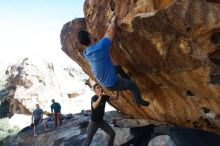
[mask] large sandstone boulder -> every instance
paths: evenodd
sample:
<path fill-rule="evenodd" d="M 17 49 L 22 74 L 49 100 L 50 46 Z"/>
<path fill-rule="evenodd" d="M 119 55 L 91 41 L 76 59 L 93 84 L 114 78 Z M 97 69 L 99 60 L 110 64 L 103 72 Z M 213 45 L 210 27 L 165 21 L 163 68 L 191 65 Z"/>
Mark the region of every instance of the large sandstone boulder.
<path fill-rule="evenodd" d="M 111 102 L 115 108 L 120 111 L 136 118 L 147 118 L 183 126 L 200 128 L 210 130 L 219 131 L 219 121 L 217 118 L 220 113 L 220 52 L 219 48 L 220 42 L 220 6 L 218 1 L 212 0 L 136 0 L 120 1 L 122 0 L 86 0 L 84 4 L 84 12 L 85 18 L 76 19 L 65 24 L 61 33 L 61 38 L 62 50 L 82 67 L 85 72 L 93 79 L 94 78 L 87 63 L 81 54 L 77 53 L 77 48 L 82 47 L 76 40 L 76 34 L 81 28 L 86 29 L 93 34 L 99 39 L 103 36 L 107 28 L 111 16 L 114 11 L 118 19 L 118 30 L 111 49 L 111 56 L 115 64 L 120 64 L 126 71 L 131 73 L 133 79 L 138 85 L 144 99 L 149 100 L 151 104 L 148 108 L 138 107 L 134 103 L 130 92 L 121 92 L 119 101 Z M 213 112 L 216 116 L 212 120 L 204 118 L 204 113 Z M 106 90 L 107 94 L 112 95 L 112 93 Z"/>

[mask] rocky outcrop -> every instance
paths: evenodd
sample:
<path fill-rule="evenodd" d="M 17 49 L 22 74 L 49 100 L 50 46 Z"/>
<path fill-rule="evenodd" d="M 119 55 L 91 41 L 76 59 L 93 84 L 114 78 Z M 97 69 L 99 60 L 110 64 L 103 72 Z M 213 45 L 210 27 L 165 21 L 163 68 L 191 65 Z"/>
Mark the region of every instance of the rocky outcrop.
<path fill-rule="evenodd" d="M 43 130 L 43 126 L 41 123 L 37 128 L 38 136 L 36 137 L 33 136 L 33 129 L 27 127 L 20 131 L 17 135 L 13 137 L 9 137 L 4 140 L 4 146 L 10 146 L 23 145 L 30 146 L 28 145 L 35 146 L 62 146 L 60 145 L 67 146 L 81 146 L 87 135 L 86 131 L 90 117 L 90 112 L 86 111 L 88 112 L 83 112 L 71 115 L 68 119 L 63 119 L 63 126 L 58 128 L 54 128 L 54 121 L 46 121 L 49 128 L 47 132 Z M 112 127 L 116 134 L 114 142 L 114 146 L 118 146 L 123 144 L 133 139 L 134 135 L 131 132 L 131 128 L 134 127 L 142 126 L 150 124 L 152 121 L 141 119 L 133 119 L 118 112 L 114 111 L 110 112 L 107 112 L 104 118 Z M 103 146 L 107 145 L 108 136 L 103 130 L 99 129 L 94 136 L 92 141 L 91 146 Z M 115 127 L 111 124 L 113 119 L 118 119 L 116 120 L 121 123 Z M 144 140 L 147 141 L 147 138 Z M 160 123 L 156 123 L 159 125 Z"/>
<path fill-rule="evenodd" d="M 170 146 L 201 146 L 209 146 L 207 145 L 215 146 L 219 146 L 220 139 L 220 135 L 214 133 L 190 128 L 186 128 L 178 127 L 170 125 L 166 125 L 157 122 L 144 119 L 133 119 L 116 111 L 106 112 L 106 114 L 104 117 L 105 121 L 108 122 L 116 134 L 114 141 L 114 146 L 165 146 L 163 145 Z M 91 110 L 87 110 L 80 113 L 74 114 L 62 115 L 63 119 L 63 124 L 60 128 L 55 128 L 54 122 L 51 117 L 48 117 L 41 122 L 37 127 L 37 137 L 33 136 L 33 130 L 30 126 L 26 127 L 19 132 L 16 136 L 12 136 L 8 137 L 3 140 L 3 146 L 21 146 L 19 145 L 32 146 L 81 146 L 87 136 L 86 131 L 91 115 Z M 98 129 L 94 136 L 92 141 L 91 146 L 107 146 L 108 135 L 102 130 Z M 47 125 L 47 129 L 44 131 L 43 123 Z"/>
<path fill-rule="evenodd" d="M 54 99 L 59 102 L 62 106 L 62 112 L 64 113 L 75 112 L 71 109 L 67 109 L 70 107 L 72 98 L 79 96 L 84 94 L 84 90 L 88 91 L 89 89 L 84 87 L 86 86 L 83 80 L 86 80 L 86 76 L 83 77 L 81 73 L 70 66 L 65 68 L 58 66 L 39 57 L 40 58 L 33 58 L 31 59 L 25 58 L 13 64 L 8 66 L 5 72 L 6 79 L 6 83 L 4 88 L 1 92 L 0 101 L 3 103 L 0 106 L 0 110 L 3 105 L 5 110 L 0 111 L 0 117 L 10 116 L 15 113 L 24 114 L 30 114 L 35 108 L 35 104 L 38 103 L 42 109 L 46 112 L 50 112 L 51 99 Z M 76 80 L 77 77 L 80 80 Z M 86 94 L 91 94 L 90 92 Z M 9 115 L 6 114 L 9 113 Z"/>
<path fill-rule="evenodd" d="M 99 39 L 103 36 L 106 30 L 113 11 L 117 17 L 117 34 L 113 42 L 113 46 L 111 49 L 111 56 L 115 64 L 120 64 L 126 71 L 131 73 L 133 80 L 137 83 L 140 88 L 143 98 L 150 101 L 150 107 L 146 108 L 140 108 L 135 105 L 129 92 L 121 92 L 119 100 L 112 103 L 116 109 L 133 117 L 151 119 L 188 127 L 194 127 L 209 130 L 220 131 L 220 125 L 217 117 L 220 115 L 220 62 L 219 52 L 220 38 L 220 6 L 218 1 L 210 0 L 151 0 L 147 1 L 143 0 L 131 0 L 127 1 L 113 0 L 86 0 L 84 4 L 84 12 L 85 18 L 76 19 L 64 25 L 61 34 L 61 38 L 62 50 L 82 67 L 85 72 L 93 79 L 94 79 L 90 69 L 82 54 L 77 53 L 77 49 L 81 47 L 76 40 L 76 34 L 82 28 L 86 29 Z M 203 115 L 211 112 L 215 115 L 212 119 L 208 118 Z M 112 95 L 112 93 L 106 90 L 107 94 Z"/>

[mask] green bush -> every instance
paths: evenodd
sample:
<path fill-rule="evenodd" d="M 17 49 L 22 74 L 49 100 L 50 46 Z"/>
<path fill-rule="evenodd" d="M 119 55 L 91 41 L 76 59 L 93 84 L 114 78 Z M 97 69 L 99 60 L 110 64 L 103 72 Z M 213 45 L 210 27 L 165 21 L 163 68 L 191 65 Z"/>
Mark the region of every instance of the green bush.
<path fill-rule="evenodd" d="M 15 126 L 11 126 L 9 122 L 9 118 L 2 118 L 4 119 L 0 119 L 0 126 L 1 124 L 0 129 L 0 141 L 1 141 L 8 136 L 12 136 L 17 134 L 20 130 L 19 127 Z"/>
<path fill-rule="evenodd" d="M 6 84 L 6 76 L 0 74 L 0 91 L 4 89 Z"/>
<path fill-rule="evenodd" d="M 9 115 L 10 106 L 8 102 L 1 102 L 0 100 L 0 119 L 3 118 L 10 116 Z M 1 96 L 0 99 L 1 101 Z"/>

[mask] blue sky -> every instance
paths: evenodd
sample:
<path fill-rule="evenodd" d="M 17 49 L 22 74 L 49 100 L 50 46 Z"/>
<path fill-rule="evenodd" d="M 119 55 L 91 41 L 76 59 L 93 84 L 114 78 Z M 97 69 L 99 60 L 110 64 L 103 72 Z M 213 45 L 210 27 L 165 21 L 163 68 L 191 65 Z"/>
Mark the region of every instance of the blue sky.
<path fill-rule="evenodd" d="M 84 0 L 0 0 L 0 59 L 10 59 L 19 58 L 25 56 L 37 55 L 41 55 L 45 57 L 52 58 L 56 57 L 60 55 L 64 58 L 64 54 L 61 50 L 60 41 L 59 35 L 63 25 L 69 21 L 76 18 L 83 17 L 83 6 Z"/>

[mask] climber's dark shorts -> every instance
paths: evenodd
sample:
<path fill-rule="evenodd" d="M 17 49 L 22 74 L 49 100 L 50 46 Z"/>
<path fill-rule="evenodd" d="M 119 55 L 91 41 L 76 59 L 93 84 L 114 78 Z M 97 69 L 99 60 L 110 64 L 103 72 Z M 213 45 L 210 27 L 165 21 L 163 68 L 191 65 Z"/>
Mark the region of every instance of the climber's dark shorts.
<path fill-rule="evenodd" d="M 38 120 L 34 120 L 34 124 L 35 126 L 39 124 L 40 122 L 40 120 L 36 119 Z"/>

